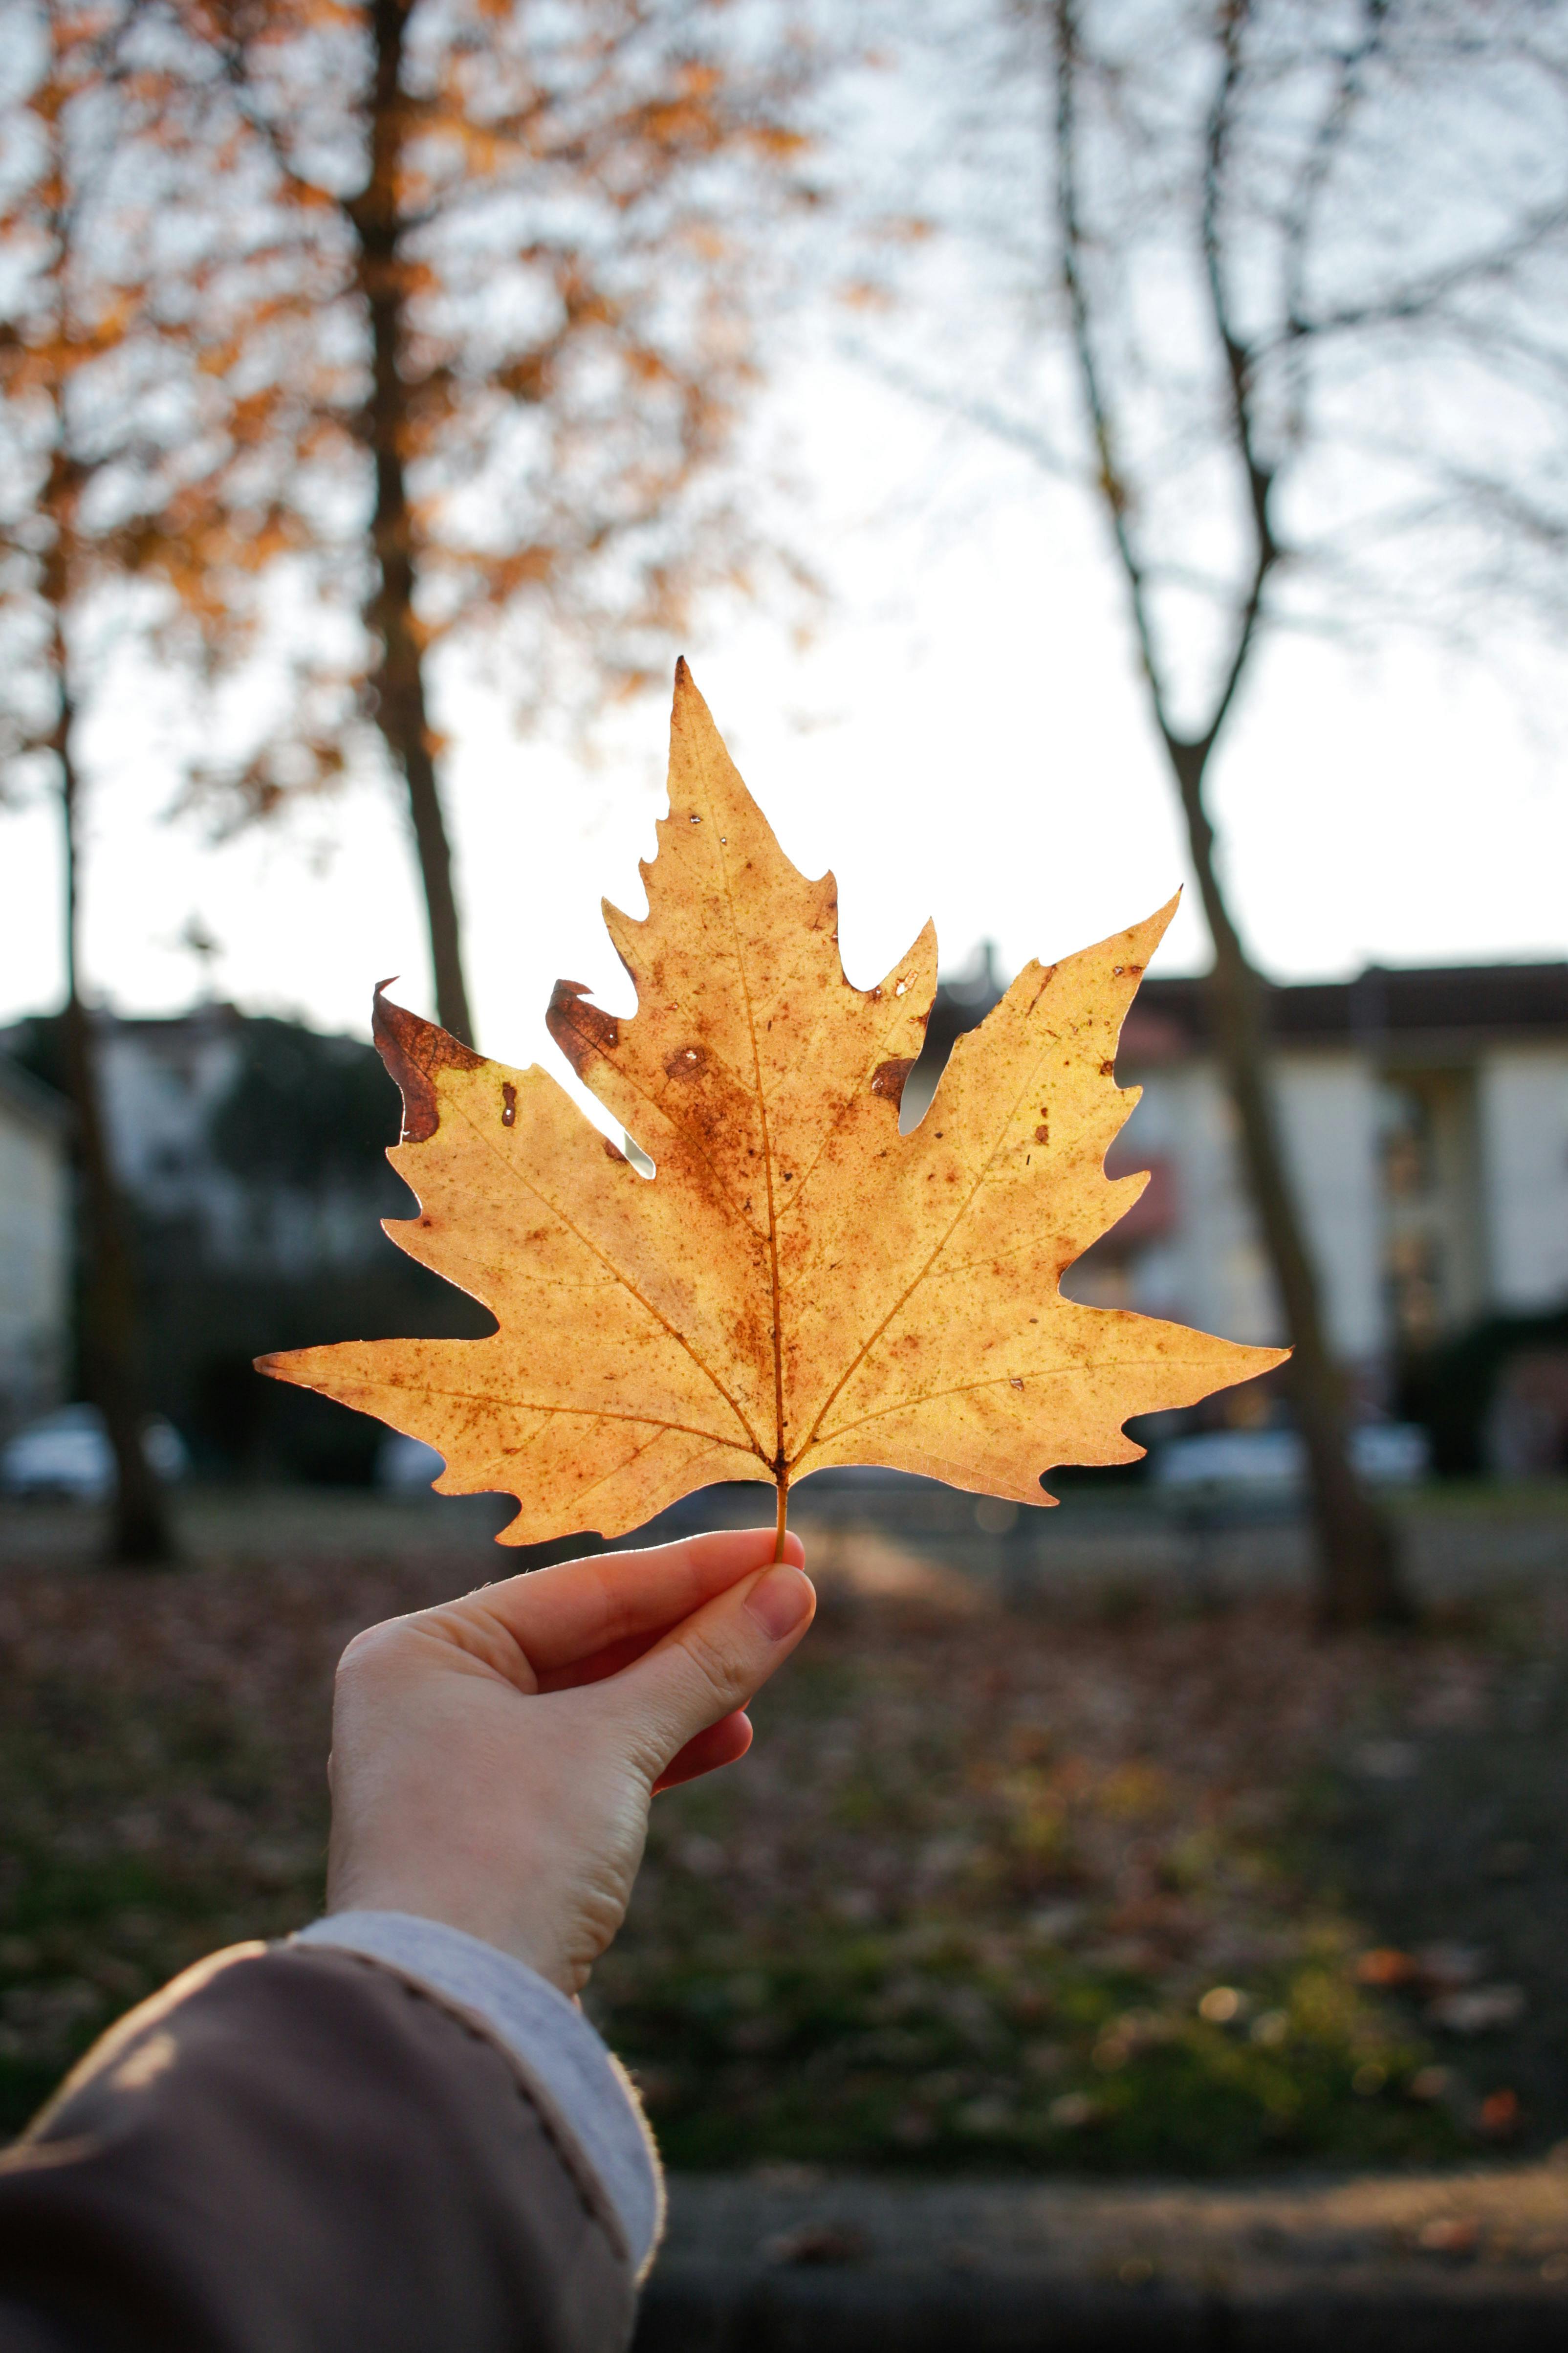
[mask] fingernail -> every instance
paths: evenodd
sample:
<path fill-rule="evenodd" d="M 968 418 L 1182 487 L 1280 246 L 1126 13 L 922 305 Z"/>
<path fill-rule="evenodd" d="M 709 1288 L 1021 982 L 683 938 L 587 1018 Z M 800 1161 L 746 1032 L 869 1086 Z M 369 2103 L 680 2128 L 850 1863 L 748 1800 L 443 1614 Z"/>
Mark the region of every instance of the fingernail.
<path fill-rule="evenodd" d="M 771 1640 L 780 1641 L 793 1632 L 808 1614 L 814 1599 L 813 1588 L 802 1572 L 786 1564 L 774 1566 L 752 1588 L 743 1607 L 761 1625 Z"/>

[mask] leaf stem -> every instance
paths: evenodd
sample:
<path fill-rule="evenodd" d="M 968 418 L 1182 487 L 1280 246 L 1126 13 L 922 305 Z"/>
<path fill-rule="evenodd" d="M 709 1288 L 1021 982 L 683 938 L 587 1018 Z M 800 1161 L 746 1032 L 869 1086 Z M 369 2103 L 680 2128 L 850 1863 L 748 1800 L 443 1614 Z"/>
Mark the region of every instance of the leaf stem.
<path fill-rule="evenodd" d="M 787 1524 L 787 1502 L 789 1483 L 788 1471 L 779 1472 L 776 1482 L 777 1491 L 777 1505 L 774 1562 L 783 1562 L 784 1556 L 784 1544 Z"/>

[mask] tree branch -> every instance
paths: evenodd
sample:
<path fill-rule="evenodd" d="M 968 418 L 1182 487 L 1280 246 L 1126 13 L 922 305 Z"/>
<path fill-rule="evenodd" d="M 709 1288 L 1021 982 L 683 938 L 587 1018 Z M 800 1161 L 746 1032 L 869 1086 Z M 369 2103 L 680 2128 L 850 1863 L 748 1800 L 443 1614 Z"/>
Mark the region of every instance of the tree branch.
<path fill-rule="evenodd" d="M 1254 642 L 1268 579 L 1281 554 L 1272 526 L 1269 503 L 1276 472 L 1261 457 L 1253 405 L 1256 359 L 1234 322 L 1226 280 L 1221 226 L 1225 179 L 1237 98 L 1244 70 L 1242 46 L 1251 0 L 1235 0 L 1223 13 L 1221 31 L 1223 67 L 1206 126 L 1201 222 L 1205 272 L 1211 312 L 1225 360 L 1234 444 L 1246 473 L 1253 545 L 1249 575 L 1237 613 L 1235 636 L 1215 702 L 1194 746 L 1205 759 L 1220 733 L 1238 690 Z"/>
<path fill-rule="evenodd" d="M 1173 738 L 1165 684 L 1157 655 L 1148 594 L 1148 570 L 1132 534 L 1130 517 L 1131 493 L 1120 463 L 1118 432 L 1099 365 L 1086 273 L 1086 239 L 1079 202 L 1077 95 L 1080 58 L 1077 10 L 1073 0 L 1055 0 L 1057 206 L 1061 240 L 1063 281 L 1068 302 L 1073 346 L 1095 446 L 1097 486 L 1110 520 L 1114 542 L 1128 586 L 1136 639 L 1159 727 L 1169 741 Z"/>
<path fill-rule="evenodd" d="M 1309 239 L 1320 200 L 1364 89 L 1365 68 L 1382 47 L 1394 0 L 1363 0 L 1362 38 L 1342 53 L 1337 73 L 1282 224 L 1284 315 L 1291 329 L 1305 317 Z M 1305 431 L 1303 341 L 1296 336 L 1288 401 L 1287 439 L 1299 444 Z"/>
<path fill-rule="evenodd" d="M 1287 343 L 1384 327 L 1426 317 L 1438 309 L 1448 297 L 1468 286 L 1506 279 L 1526 257 L 1568 230 L 1567 197 L 1528 215 L 1521 228 L 1508 239 L 1433 272 L 1396 294 L 1381 301 L 1349 305 L 1312 317 L 1290 321 L 1274 349 Z"/>
<path fill-rule="evenodd" d="M 993 402 L 931 383 L 913 371 L 853 342 L 846 347 L 857 364 L 907 397 L 948 417 L 957 417 L 991 438 L 1026 455 L 1043 471 L 1058 479 L 1070 479 L 1076 471 L 1068 454 L 1049 440 L 1027 419 L 1013 416 Z"/>

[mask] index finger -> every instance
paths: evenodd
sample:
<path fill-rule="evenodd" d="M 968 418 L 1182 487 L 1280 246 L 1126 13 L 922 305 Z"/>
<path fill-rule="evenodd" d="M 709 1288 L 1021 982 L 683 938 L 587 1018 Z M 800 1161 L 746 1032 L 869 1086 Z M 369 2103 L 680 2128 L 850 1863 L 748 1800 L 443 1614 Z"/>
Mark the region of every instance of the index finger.
<path fill-rule="evenodd" d="M 710 1532 L 644 1550 L 611 1552 L 522 1574 L 486 1588 L 449 1608 L 489 1616 L 518 1643 L 541 1679 L 625 1645 L 623 1662 L 637 1655 L 658 1637 L 745 1576 L 772 1562 L 775 1537 L 771 1527 Z M 797 1568 L 804 1564 L 804 1546 L 792 1531 L 785 1535 L 784 1557 Z"/>

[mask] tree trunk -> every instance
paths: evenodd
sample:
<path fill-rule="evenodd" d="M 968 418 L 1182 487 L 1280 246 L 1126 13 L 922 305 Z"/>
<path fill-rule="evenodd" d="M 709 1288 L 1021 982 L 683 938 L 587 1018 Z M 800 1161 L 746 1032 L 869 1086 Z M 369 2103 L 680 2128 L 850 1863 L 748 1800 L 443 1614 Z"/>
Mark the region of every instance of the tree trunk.
<path fill-rule="evenodd" d="M 91 1028 L 79 987 L 78 863 L 79 795 L 71 737 L 74 715 L 63 667 L 63 649 L 57 631 L 56 652 L 59 669 L 59 713 L 54 745 L 58 762 L 66 870 L 67 994 L 63 1023 L 67 1077 L 75 1113 L 79 1196 L 78 1216 L 83 1381 L 89 1398 L 102 1414 L 118 1470 L 110 1557 L 119 1566 L 146 1567 L 168 1563 L 174 1556 L 166 1497 L 143 1448 L 148 1415 L 139 1357 L 134 1282 L 124 1211 L 108 1149 Z"/>
<path fill-rule="evenodd" d="M 1214 1035 L 1236 1108 L 1250 1189 L 1292 1344 L 1290 1379 L 1293 1402 L 1308 1458 L 1310 1502 L 1319 1564 L 1319 1617 L 1327 1629 L 1408 1622 L 1415 1614 L 1401 1570 L 1394 1529 L 1360 1484 L 1351 1462 L 1342 1382 L 1326 1343 L 1318 1287 L 1282 1150 L 1268 1075 L 1268 1044 L 1263 1015 L 1262 988 L 1228 913 L 1215 870 L 1214 832 L 1203 799 L 1204 776 L 1212 744 L 1166 737 L 1187 824 L 1190 848 L 1215 955 L 1210 990 Z"/>
<path fill-rule="evenodd" d="M 374 459 L 375 489 L 371 535 L 378 578 L 365 614 L 380 649 L 372 679 L 376 723 L 405 785 L 425 895 L 439 1021 L 464 1043 L 473 1043 L 450 850 L 438 786 L 425 690 L 422 638 L 414 607 L 416 564 L 405 464 L 408 392 L 400 366 L 405 292 L 399 254 L 399 182 L 405 122 L 400 69 L 410 0 L 374 0 L 369 16 L 375 63 L 369 102 L 369 179 L 364 191 L 343 206 L 357 238 L 356 278 L 368 313 L 372 348 L 372 389 L 361 419 L 364 438 Z"/>

